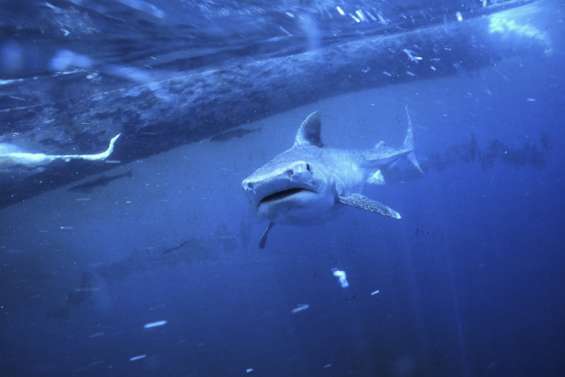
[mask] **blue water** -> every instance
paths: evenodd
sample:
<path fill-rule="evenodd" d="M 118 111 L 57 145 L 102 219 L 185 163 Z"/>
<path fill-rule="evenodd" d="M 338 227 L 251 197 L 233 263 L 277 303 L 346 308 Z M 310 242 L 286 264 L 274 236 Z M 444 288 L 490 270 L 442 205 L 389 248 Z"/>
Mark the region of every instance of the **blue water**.
<path fill-rule="evenodd" d="M 565 87 L 563 42 L 556 33 L 552 54 L 545 57 L 514 57 L 474 73 L 372 89 L 321 100 L 243 126 L 255 132 L 220 143 L 205 140 L 116 167 L 111 174 L 129 174 L 93 191 L 68 191 L 75 183 L 0 210 L 0 376 L 377 376 L 407 377 L 412 376 L 555 376 L 565 376 L 564 234 L 565 224 L 565 131 Z M 310 111 L 320 110 L 325 144 L 341 148 L 364 149 L 381 140 L 399 146 L 406 128 L 404 106 L 408 107 L 415 127 L 416 151 L 426 173 L 420 176 L 402 164 L 388 185 L 368 188 L 366 194 L 393 207 L 404 215 L 400 222 L 349 208 L 327 223 L 307 227 L 275 226 L 266 249 L 260 251 L 256 245 L 265 225 L 254 217 L 239 184 L 249 173 L 292 144 L 298 125 Z M 343 289 L 332 273 L 334 267 L 346 272 L 349 286 Z M 167 321 L 152 329 L 143 326 L 158 321 Z"/>

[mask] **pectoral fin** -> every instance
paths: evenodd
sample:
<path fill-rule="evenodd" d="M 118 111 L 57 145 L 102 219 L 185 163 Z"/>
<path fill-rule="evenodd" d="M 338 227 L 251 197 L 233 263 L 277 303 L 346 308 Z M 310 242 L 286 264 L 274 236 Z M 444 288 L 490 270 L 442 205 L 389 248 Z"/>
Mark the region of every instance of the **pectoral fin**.
<path fill-rule="evenodd" d="M 401 219 L 401 215 L 393 209 L 377 201 L 368 198 L 358 193 L 354 193 L 347 196 L 339 196 L 338 199 L 340 203 L 349 206 L 365 210 L 370 212 L 377 213 L 381 215 L 391 217 L 397 219 Z"/>
<path fill-rule="evenodd" d="M 272 228 L 274 224 L 273 222 L 269 222 L 269 223 L 266 228 L 261 237 L 259 243 L 259 247 L 260 249 L 264 249 L 266 245 L 267 239 L 269 232 Z"/>

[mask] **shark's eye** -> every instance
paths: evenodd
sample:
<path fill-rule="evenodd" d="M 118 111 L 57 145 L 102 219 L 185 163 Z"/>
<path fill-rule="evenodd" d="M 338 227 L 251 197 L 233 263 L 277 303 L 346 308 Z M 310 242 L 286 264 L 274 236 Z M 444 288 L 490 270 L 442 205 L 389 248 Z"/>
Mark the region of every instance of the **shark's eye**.
<path fill-rule="evenodd" d="M 309 163 L 306 163 L 306 168 L 309 172 L 313 172 L 312 171 L 311 167 Z"/>

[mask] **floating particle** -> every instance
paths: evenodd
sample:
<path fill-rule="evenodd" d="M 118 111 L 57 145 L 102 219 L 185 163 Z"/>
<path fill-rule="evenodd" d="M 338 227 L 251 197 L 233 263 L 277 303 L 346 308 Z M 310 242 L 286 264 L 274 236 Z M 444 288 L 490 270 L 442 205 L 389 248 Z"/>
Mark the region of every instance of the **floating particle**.
<path fill-rule="evenodd" d="M 324 365 L 323 366 L 324 369 L 331 368 L 333 365 L 331 363 L 327 363 Z"/>
<path fill-rule="evenodd" d="M 347 275 L 345 271 L 337 269 L 338 268 L 333 268 L 332 271 L 333 275 L 337 278 L 339 283 L 342 288 L 346 288 L 350 286 L 349 285 L 347 278 Z"/>
<path fill-rule="evenodd" d="M 394 76 L 389 72 L 387 71 L 383 71 L 382 73 L 387 76 L 390 77 Z"/>
<path fill-rule="evenodd" d="M 529 97 L 528 99 L 527 97 L 527 102 L 536 102 L 536 99 L 534 98 Z"/>
<path fill-rule="evenodd" d="M 365 21 L 366 19 L 366 18 L 362 10 L 360 9 L 359 9 L 355 11 L 355 13 L 357 17 L 360 21 Z"/>
<path fill-rule="evenodd" d="M 248 368 L 245 370 L 246 374 L 248 374 L 254 372 L 254 369 L 252 368 Z"/>
<path fill-rule="evenodd" d="M 73 230 L 73 226 L 70 226 L 62 225 L 58 228 L 61 230 Z"/>
<path fill-rule="evenodd" d="M 381 13 L 377 13 L 377 16 L 379 20 L 382 24 L 386 25 L 390 22 L 386 19 L 385 19 Z"/>
<path fill-rule="evenodd" d="M 366 10 L 365 13 L 367 14 L 368 18 L 369 18 L 373 21 L 377 21 L 377 19 L 371 12 Z"/>
<path fill-rule="evenodd" d="M 464 18 L 463 17 L 462 13 L 458 11 L 457 13 L 456 11 L 456 17 L 457 21 L 462 22 Z"/>
<path fill-rule="evenodd" d="M 148 356 L 145 354 L 139 354 L 141 355 L 137 355 L 129 358 L 129 361 L 132 362 L 144 359 Z"/>
<path fill-rule="evenodd" d="M 126 6 L 147 14 L 157 18 L 164 18 L 166 13 L 154 5 L 150 3 L 143 0 L 117 0 Z"/>
<path fill-rule="evenodd" d="M 84 369 L 92 368 L 93 367 L 104 364 L 105 362 L 102 360 L 97 360 L 95 361 L 94 361 L 85 366 Z"/>
<path fill-rule="evenodd" d="M 288 30 L 281 26 L 279 26 L 279 29 L 285 33 L 286 35 L 290 36 L 294 35 L 288 31 Z"/>
<path fill-rule="evenodd" d="M 147 329 L 164 326 L 165 324 L 166 326 L 167 322 L 166 320 L 161 320 L 159 321 L 151 322 L 144 325 L 144 328 Z"/>
<path fill-rule="evenodd" d="M 336 6 L 336 9 L 338 13 L 342 16 L 345 16 L 345 12 L 344 11 L 340 6 Z"/>
<path fill-rule="evenodd" d="M 372 296 L 374 296 L 380 294 L 380 290 L 378 289 L 373 291 L 369 294 Z"/>
<path fill-rule="evenodd" d="M 423 60 L 423 57 L 419 56 L 417 56 L 415 52 L 409 49 L 405 48 L 403 51 L 408 57 L 412 62 L 418 62 Z"/>
<path fill-rule="evenodd" d="M 292 314 L 295 314 L 309 309 L 310 306 L 307 304 L 301 304 L 299 305 L 298 305 L 294 308 L 291 311 Z"/>
<path fill-rule="evenodd" d="M 44 5 L 52 10 L 57 11 L 58 11 L 61 9 L 53 5 L 48 2 L 44 2 L 46 3 Z"/>

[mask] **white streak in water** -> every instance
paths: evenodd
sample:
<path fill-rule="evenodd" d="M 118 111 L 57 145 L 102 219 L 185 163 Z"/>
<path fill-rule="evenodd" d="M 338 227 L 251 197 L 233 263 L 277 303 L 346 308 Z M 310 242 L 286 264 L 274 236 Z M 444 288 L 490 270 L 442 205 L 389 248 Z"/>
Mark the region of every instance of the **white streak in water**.
<path fill-rule="evenodd" d="M 147 329 L 164 326 L 165 324 L 166 326 L 167 322 L 166 320 L 161 320 L 159 321 L 151 322 L 144 325 L 144 328 Z"/>
<path fill-rule="evenodd" d="M 307 304 L 301 304 L 299 305 L 298 305 L 294 308 L 291 311 L 292 314 L 295 314 L 309 309 L 310 306 Z"/>
<path fill-rule="evenodd" d="M 138 355 L 131 357 L 130 357 L 129 361 L 131 362 L 141 360 L 147 357 L 147 355 L 145 354 L 140 354 L 142 355 Z"/>
<path fill-rule="evenodd" d="M 416 63 L 423 60 L 423 57 L 419 56 L 416 55 L 415 52 L 409 49 L 405 48 L 403 51 L 408 57 L 412 62 L 416 62 Z"/>
<path fill-rule="evenodd" d="M 359 9 L 355 11 L 355 14 L 360 21 L 366 21 L 366 18 L 362 10 L 360 9 Z"/>
<path fill-rule="evenodd" d="M 165 12 L 160 9 L 156 6 L 146 1 L 140 0 L 117 0 L 127 6 L 134 9 L 152 16 L 156 18 L 164 18 Z"/>
<path fill-rule="evenodd" d="M 77 159 L 91 161 L 104 160 L 110 156 L 113 152 L 115 143 L 120 136 L 120 133 L 110 140 L 108 147 L 105 151 L 95 154 L 73 155 L 49 155 L 42 153 L 38 153 L 24 152 L 20 150 L 15 146 L 6 144 L 0 144 L 0 167 L 5 167 L 10 168 L 17 165 L 32 166 L 38 166 L 45 165 L 53 161 L 58 160 L 68 161 Z"/>

